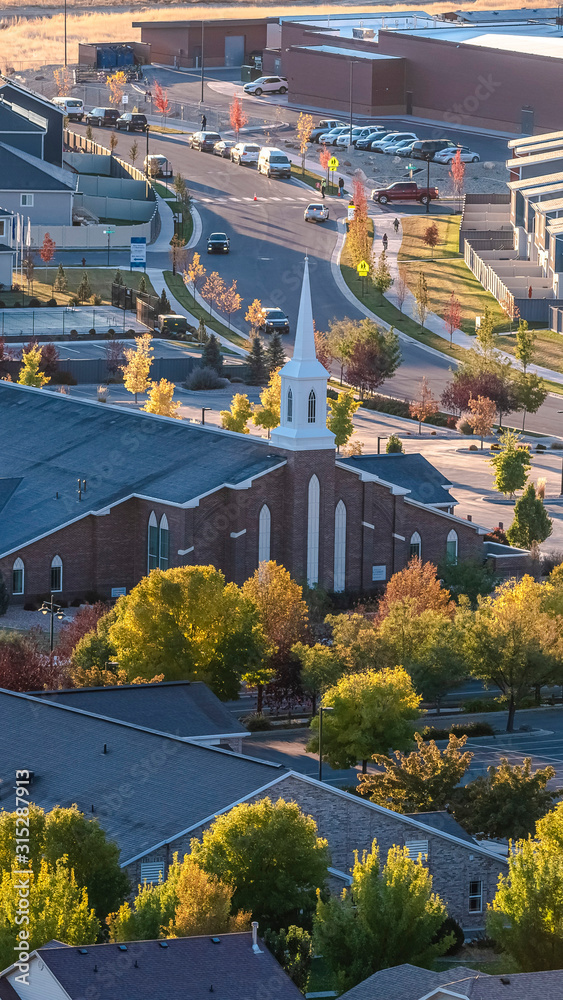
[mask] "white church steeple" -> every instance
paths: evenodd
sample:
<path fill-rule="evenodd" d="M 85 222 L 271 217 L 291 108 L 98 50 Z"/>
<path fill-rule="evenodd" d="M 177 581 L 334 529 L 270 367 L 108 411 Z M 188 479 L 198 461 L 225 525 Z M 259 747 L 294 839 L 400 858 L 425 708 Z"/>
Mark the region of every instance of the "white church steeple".
<path fill-rule="evenodd" d="M 328 373 L 316 357 L 312 308 L 307 257 L 305 260 L 304 271 L 293 357 L 281 368 L 281 412 L 280 425 L 272 431 L 271 444 L 294 451 L 334 449 L 334 434 L 326 427 L 326 405 Z"/>

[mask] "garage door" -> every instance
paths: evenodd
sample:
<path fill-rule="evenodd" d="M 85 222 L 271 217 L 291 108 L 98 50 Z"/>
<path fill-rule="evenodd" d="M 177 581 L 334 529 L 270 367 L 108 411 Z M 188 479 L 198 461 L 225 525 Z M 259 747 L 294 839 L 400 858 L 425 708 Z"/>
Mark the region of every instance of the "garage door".
<path fill-rule="evenodd" d="M 229 36 L 225 38 L 225 66 L 230 67 L 242 66 L 244 62 L 245 46 L 245 36 Z"/>

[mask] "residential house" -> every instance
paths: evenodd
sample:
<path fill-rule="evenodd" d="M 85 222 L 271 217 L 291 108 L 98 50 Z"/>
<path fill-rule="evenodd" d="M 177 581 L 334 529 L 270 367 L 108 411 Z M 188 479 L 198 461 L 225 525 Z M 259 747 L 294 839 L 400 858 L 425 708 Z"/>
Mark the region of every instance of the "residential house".
<path fill-rule="evenodd" d="M 15 147 L 0 141 L 0 198 L 5 208 L 30 220 L 31 225 L 72 225 L 73 198 L 77 187 L 78 175 Z"/>
<path fill-rule="evenodd" d="M 62 167 L 63 163 L 63 142 L 64 110 L 59 107 L 43 96 L 38 94 L 21 84 L 0 75 L 0 101 L 4 108 L 10 110 L 22 119 L 39 126 L 44 131 L 43 149 L 40 157 L 55 166 Z M 2 130 L 2 122 L 0 118 L 0 133 Z M 13 142 L 7 144 L 18 145 L 20 143 Z"/>
<path fill-rule="evenodd" d="M 410 1000 L 482 1000 L 559 1000 L 563 994 L 563 970 L 516 974 L 492 975 L 461 966 L 453 967 L 437 972 L 407 964 L 403 964 L 376 973 L 342 995 L 341 1000 Z"/>
<path fill-rule="evenodd" d="M 15 266 L 15 254 L 13 234 L 14 224 L 14 217 L 13 213 L 0 207 L 0 292 L 3 288 L 10 289 L 12 284 L 12 277 Z"/>

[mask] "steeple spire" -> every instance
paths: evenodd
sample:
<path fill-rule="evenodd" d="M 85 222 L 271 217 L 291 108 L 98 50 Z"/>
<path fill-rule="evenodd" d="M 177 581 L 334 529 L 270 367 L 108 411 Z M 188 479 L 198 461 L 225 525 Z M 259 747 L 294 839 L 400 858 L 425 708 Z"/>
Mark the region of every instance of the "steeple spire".
<path fill-rule="evenodd" d="M 310 287 L 308 258 L 306 255 L 304 263 L 304 270 L 299 309 L 293 357 L 297 361 L 316 361 L 316 355 L 314 333 L 314 327 Z"/>

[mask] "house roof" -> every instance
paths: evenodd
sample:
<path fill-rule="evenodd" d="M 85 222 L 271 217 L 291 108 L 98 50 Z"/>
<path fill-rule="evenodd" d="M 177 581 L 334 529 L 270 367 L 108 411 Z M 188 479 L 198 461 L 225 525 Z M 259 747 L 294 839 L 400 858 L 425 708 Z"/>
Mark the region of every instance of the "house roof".
<path fill-rule="evenodd" d="M 0 101 L 0 135 L 3 133 L 17 132 L 41 134 L 45 132 L 45 128 L 23 116 L 19 114 L 4 102 Z"/>
<path fill-rule="evenodd" d="M 405 964 L 378 972 L 343 995 L 340 1000 L 379 1000 L 383 997 L 387 1000 L 421 1000 L 435 996 L 441 1000 L 451 996 L 460 996 L 476 1000 L 559 1000 L 563 994 L 563 970 L 522 974 L 490 975 L 459 966 L 438 973 Z"/>
<path fill-rule="evenodd" d="M 35 772 L 30 797 L 45 809 L 76 804 L 84 813 L 98 818 L 109 836 L 119 844 L 123 865 L 209 819 L 270 782 L 283 770 L 279 765 L 263 762 L 214 747 L 200 746 L 173 736 L 92 715 L 40 698 L 0 689 L 0 809 L 11 811 L 13 807 L 13 782 L 16 769 L 25 768 Z M 22 758 L 21 732 L 26 732 L 25 751 Z"/>
<path fill-rule="evenodd" d="M 438 811 L 424 812 L 405 814 L 410 817 L 432 828 L 434 831 L 447 833 L 469 843 L 474 846 L 476 842 L 454 818 L 452 815 L 445 811 Z"/>
<path fill-rule="evenodd" d="M 424 504 L 455 505 L 457 502 L 447 489 L 451 482 L 420 454 L 412 454 L 396 453 L 396 454 L 352 456 L 338 459 L 338 463 L 356 471 L 373 475 L 386 482 L 395 484 L 408 492 L 409 498 Z"/>
<path fill-rule="evenodd" d="M 0 141 L 0 190 L 9 191 L 74 191 L 78 181 L 78 177 L 70 172 L 23 151 Z"/>
<path fill-rule="evenodd" d="M 0 381 L 0 422 L 2 427 L 4 467 L 10 470 L 10 479 L 0 481 L 0 498 L 7 495 L 0 524 L 0 554 L 7 554 L 67 524 L 136 495 L 177 506 L 195 504 L 197 498 L 229 485 L 236 487 L 285 463 L 286 459 L 265 440 L 115 407 Z M 78 505 L 76 491 L 77 476 L 87 479 L 87 491 Z M 13 489 L 16 476 L 20 483 Z"/>
<path fill-rule="evenodd" d="M 67 946 L 38 948 L 37 955 L 64 989 L 70 1000 L 80 1000 L 89 995 L 98 996 L 101 983 L 105 1000 L 209 1000 L 211 991 L 220 1000 L 249 1000 L 254 997 L 275 997 L 279 1000 L 302 1000 L 302 995 L 263 943 L 259 943 L 259 951 L 253 951 L 251 932 L 215 936 L 203 936 L 132 942 L 123 947 L 112 943 L 89 945 L 83 949 Z"/>
<path fill-rule="evenodd" d="M 129 722 L 138 726 L 186 738 L 198 739 L 222 735 L 247 735 L 247 730 L 239 723 L 211 690 L 203 682 L 170 681 L 154 684 L 141 684 L 33 692 L 37 697 L 108 718 Z"/>

